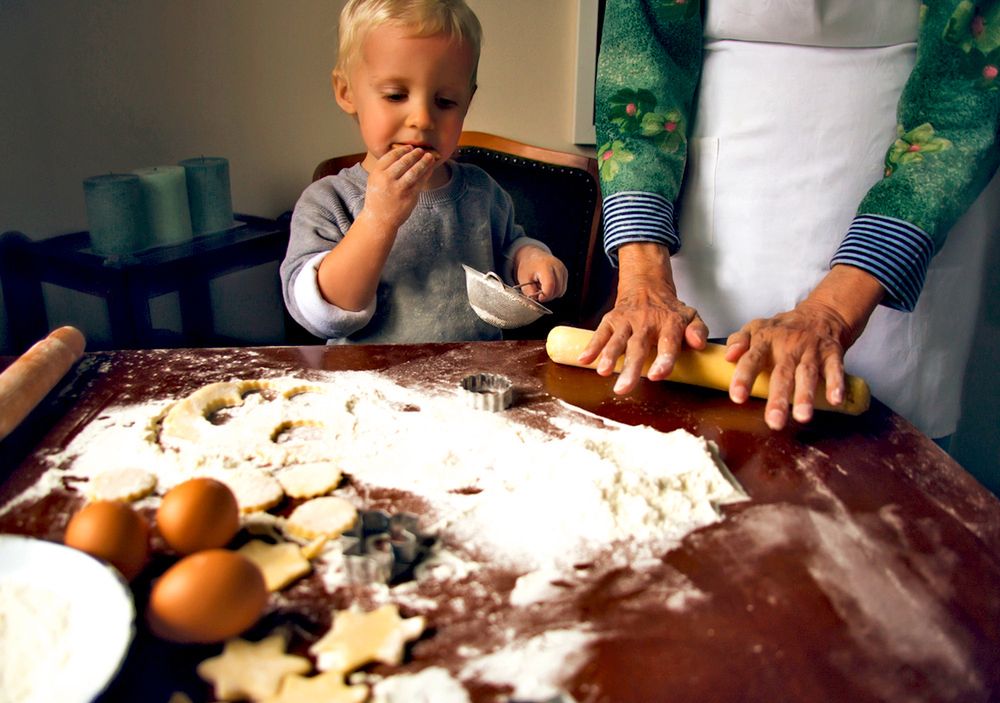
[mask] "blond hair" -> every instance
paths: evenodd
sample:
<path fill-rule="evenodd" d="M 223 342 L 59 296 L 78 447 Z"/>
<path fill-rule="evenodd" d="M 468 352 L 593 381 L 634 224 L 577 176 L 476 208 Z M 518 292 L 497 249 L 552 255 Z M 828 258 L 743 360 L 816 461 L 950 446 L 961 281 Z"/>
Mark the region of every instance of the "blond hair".
<path fill-rule="evenodd" d="M 361 46 L 368 32 L 382 24 L 393 23 L 404 26 L 413 31 L 413 36 L 423 37 L 444 34 L 454 41 L 467 44 L 473 52 L 473 66 L 471 82 L 475 85 L 482 40 L 482 29 L 477 17 L 463 0 L 349 0 L 341 12 L 339 27 L 339 43 L 337 63 L 334 70 L 346 79 L 349 69 L 360 53 Z"/>

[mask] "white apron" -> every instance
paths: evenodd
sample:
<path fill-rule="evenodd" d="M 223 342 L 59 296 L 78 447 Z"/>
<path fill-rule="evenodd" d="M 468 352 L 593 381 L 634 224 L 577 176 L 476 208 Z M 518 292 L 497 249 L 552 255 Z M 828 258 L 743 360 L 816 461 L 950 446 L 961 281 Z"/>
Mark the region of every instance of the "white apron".
<path fill-rule="evenodd" d="M 681 251 L 671 260 L 680 297 L 699 311 L 714 337 L 725 337 L 750 320 L 791 309 L 822 278 L 865 193 L 882 176 L 884 156 L 896 133 L 896 103 L 915 60 L 919 0 L 806 0 L 784 1 L 706 0 L 705 55 L 680 214 Z M 987 228 L 997 221 L 997 179 L 952 231 L 944 248 L 934 259 L 915 312 L 905 314 L 879 305 L 861 339 L 846 354 L 847 370 L 868 380 L 875 396 L 933 438 L 954 432 L 959 414 L 961 386 L 976 317 Z"/>

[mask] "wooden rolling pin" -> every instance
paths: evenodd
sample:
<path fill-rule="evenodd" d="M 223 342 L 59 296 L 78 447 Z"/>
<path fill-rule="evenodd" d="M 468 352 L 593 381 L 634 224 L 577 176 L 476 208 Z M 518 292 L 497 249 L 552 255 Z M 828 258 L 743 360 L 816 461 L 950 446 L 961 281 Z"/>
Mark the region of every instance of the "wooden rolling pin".
<path fill-rule="evenodd" d="M 57 329 L 31 347 L 0 374 L 0 440 L 4 439 L 54 387 L 82 355 L 85 347 L 85 339 L 80 331 L 72 327 L 65 326 Z"/>
<path fill-rule="evenodd" d="M 728 391 L 735 364 L 725 360 L 725 346 L 717 344 L 708 344 L 705 350 L 698 351 L 686 348 L 681 351 L 667 380 Z M 556 326 L 548 334 L 546 348 L 549 358 L 558 363 L 596 369 L 597 362 L 586 365 L 580 363 L 577 359 L 592 337 L 593 331 L 566 326 Z M 821 380 L 817 388 L 814 404 L 815 409 L 858 415 L 868 409 L 870 402 L 870 391 L 866 382 L 860 377 L 845 374 L 845 402 L 839 406 L 830 405 L 825 399 L 825 387 Z M 750 395 L 760 398 L 767 398 L 769 388 L 769 373 L 763 373 L 757 376 Z M 654 350 L 643 364 L 642 375 L 646 376 L 655 356 Z M 623 365 L 623 358 L 618 358 L 614 371 L 619 373 Z"/>

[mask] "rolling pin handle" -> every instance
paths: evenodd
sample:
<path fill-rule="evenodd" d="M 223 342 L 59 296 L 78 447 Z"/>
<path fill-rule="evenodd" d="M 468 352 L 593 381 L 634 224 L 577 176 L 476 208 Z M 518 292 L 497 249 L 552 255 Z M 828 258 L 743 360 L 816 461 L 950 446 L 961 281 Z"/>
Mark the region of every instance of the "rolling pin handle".
<path fill-rule="evenodd" d="M 46 337 L 33 345 L 0 374 L 0 441 L 9 435 L 58 383 L 83 354 L 86 342 L 81 332 L 74 327 L 64 326 L 53 331 Z"/>

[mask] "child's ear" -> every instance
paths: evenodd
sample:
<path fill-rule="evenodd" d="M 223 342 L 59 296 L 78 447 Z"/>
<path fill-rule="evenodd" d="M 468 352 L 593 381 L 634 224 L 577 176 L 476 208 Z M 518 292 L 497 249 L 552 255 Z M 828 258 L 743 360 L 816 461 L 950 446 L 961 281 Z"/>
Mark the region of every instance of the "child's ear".
<path fill-rule="evenodd" d="M 336 101 L 341 108 L 349 115 L 354 115 L 358 112 L 354 102 L 353 95 L 346 77 L 341 71 L 334 69 L 331 74 L 331 83 Z"/>

